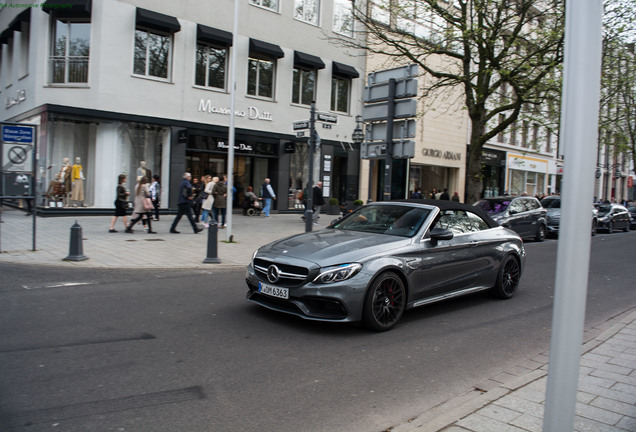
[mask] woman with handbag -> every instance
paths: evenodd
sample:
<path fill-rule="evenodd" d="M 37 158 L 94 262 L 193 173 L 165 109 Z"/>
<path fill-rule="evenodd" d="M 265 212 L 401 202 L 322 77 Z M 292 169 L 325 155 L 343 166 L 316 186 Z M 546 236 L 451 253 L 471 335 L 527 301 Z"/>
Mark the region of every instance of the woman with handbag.
<path fill-rule="evenodd" d="M 218 177 L 212 177 L 208 175 L 206 178 L 206 185 L 204 191 L 201 193 L 205 196 L 202 205 L 202 209 L 203 209 L 200 222 L 201 221 L 206 228 L 209 228 L 208 216 L 211 212 L 214 200 L 213 191 L 215 185 L 219 179 Z"/>
<path fill-rule="evenodd" d="M 149 234 L 156 234 L 156 232 L 152 230 L 151 221 L 151 215 L 154 208 L 152 202 L 148 185 L 149 181 L 147 177 L 143 176 L 135 188 L 135 194 L 133 215 L 137 215 L 131 221 L 125 232 L 128 233 L 133 233 L 132 227 L 141 220 L 145 218 L 147 221 Z"/>
<path fill-rule="evenodd" d="M 116 191 L 117 198 L 114 203 L 115 205 L 115 212 L 109 229 L 109 233 L 115 233 L 119 232 L 115 228 L 115 223 L 120 215 L 123 219 L 124 227 L 128 227 L 126 210 L 128 206 L 128 199 L 129 193 L 125 185 L 127 177 L 125 174 L 120 174 L 118 177 L 118 185 Z"/>

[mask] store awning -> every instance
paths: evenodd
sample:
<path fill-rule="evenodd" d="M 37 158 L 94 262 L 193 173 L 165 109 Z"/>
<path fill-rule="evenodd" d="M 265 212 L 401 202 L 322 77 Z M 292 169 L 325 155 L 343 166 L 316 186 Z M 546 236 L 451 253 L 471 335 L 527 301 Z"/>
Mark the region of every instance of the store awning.
<path fill-rule="evenodd" d="M 255 52 L 263 54 L 273 58 L 279 59 L 284 57 L 284 53 L 280 46 L 262 41 L 255 39 L 250 38 L 249 44 L 249 48 L 250 52 Z"/>
<path fill-rule="evenodd" d="M 197 27 L 197 40 L 200 41 L 226 46 L 232 46 L 233 36 L 231 32 L 226 31 L 210 27 L 204 25 L 198 24 Z"/>
<path fill-rule="evenodd" d="M 319 57 L 301 52 L 298 51 L 294 51 L 294 67 L 298 66 L 307 67 L 315 69 L 321 69 L 325 68 L 325 64 Z"/>
<path fill-rule="evenodd" d="M 149 10 L 140 8 L 136 8 L 136 22 L 137 26 L 141 26 L 156 30 L 162 31 L 170 33 L 175 33 L 180 31 L 180 25 L 178 19 L 174 17 Z"/>
<path fill-rule="evenodd" d="M 22 23 L 25 22 L 30 22 L 31 18 L 31 10 L 29 7 L 28 9 L 20 13 L 11 23 L 9 27 L 12 31 L 22 31 Z"/>
<path fill-rule="evenodd" d="M 332 64 L 332 74 L 351 78 L 359 78 L 359 73 L 354 67 L 333 61 Z"/>
<path fill-rule="evenodd" d="M 47 13 L 53 13 L 55 17 L 72 18 L 90 18 L 91 14 L 91 8 L 92 4 L 91 0 L 47 0 L 41 6 L 43 11 Z"/>

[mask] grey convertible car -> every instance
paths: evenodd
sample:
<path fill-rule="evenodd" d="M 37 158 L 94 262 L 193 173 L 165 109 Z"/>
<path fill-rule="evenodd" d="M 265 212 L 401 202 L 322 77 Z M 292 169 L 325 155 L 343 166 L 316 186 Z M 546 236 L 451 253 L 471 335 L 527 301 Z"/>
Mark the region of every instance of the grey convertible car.
<path fill-rule="evenodd" d="M 360 322 L 368 328 L 379 331 L 391 329 L 401 318 L 406 310 L 438 301 L 483 290 L 491 290 L 496 297 L 507 299 L 513 296 L 518 287 L 525 260 L 525 252 L 522 240 L 516 233 L 497 224 L 479 208 L 449 201 L 427 200 L 406 200 L 373 203 L 360 208 L 320 231 L 296 235 L 276 241 L 258 249 L 247 269 L 248 300 L 270 309 L 295 315 L 305 319 L 340 322 Z"/>

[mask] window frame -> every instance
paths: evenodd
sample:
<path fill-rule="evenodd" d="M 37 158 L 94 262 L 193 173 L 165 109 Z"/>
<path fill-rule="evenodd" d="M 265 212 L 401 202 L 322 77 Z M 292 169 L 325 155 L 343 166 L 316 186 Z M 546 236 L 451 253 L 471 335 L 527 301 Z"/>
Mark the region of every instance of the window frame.
<path fill-rule="evenodd" d="M 139 25 L 135 27 L 135 32 L 133 40 L 133 68 L 132 75 L 135 77 L 166 82 L 172 82 L 173 72 L 174 46 L 174 33 L 155 29 L 148 27 Z M 149 74 L 149 60 L 150 58 L 149 53 L 150 47 L 148 43 L 145 44 L 146 52 L 144 63 L 144 74 L 140 74 L 135 71 L 136 67 L 137 37 L 137 32 L 145 32 L 146 36 L 146 42 L 148 39 L 148 35 L 152 34 L 156 36 L 164 37 L 168 37 L 169 51 L 167 57 L 166 73 L 168 77 L 163 77 Z"/>
<path fill-rule="evenodd" d="M 90 50 L 91 22 L 90 18 L 72 18 L 52 16 L 50 29 L 51 35 L 49 54 L 49 67 L 48 84 L 52 86 L 69 86 L 88 85 L 89 79 Z M 72 24 L 88 24 L 88 56 L 71 56 L 70 52 L 72 32 Z M 71 81 L 70 76 L 71 62 L 73 59 L 81 61 L 85 61 L 86 65 L 85 77 L 85 81 Z M 58 22 L 64 25 L 66 32 L 66 40 L 63 55 L 56 55 L 56 44 L 58 40 Z M 64 77 L 63 81 L 55 81 L 56 71 L 54 63 L 61 60 L 64 64 Z"/>
<path fill-rule="evenodd" d="M 318 76 L 318 69 L 297 65 L 293 67 L 292 80 L 292 98 L 291 100 L 292 104 L 303 106 L 310 106 L 313 101 L 315 101 L 316 96 L 317 92 Z M 308 103 L 304 103 L 304 83 L 307 81 L 302 79 L 304 73 L 314 73 L 313 87 L 311 101 Z M 296 77 L 299 75 L 301 79 L 296 84 Z M 298 91 L 298 101 L 294 100 L 296 95 L 296 91 Z M 296 89 L 296 85 L 298 85 L 298 89 Z"/>
<path fill-rule="evenodd" d="M 277 59 L 266 55 L 255 52 L 248 55 L 247 64 L 248 71 L 247 72 L 247 79 L 248 83 L 246 91 L 247 96 L 271 101 L 275 100 L 276 90 Z M 272 66 L 271 96 L 264 96 L 258 93 L 261 87 L 260 83 L 261 71 L 260 64 L 263 62 L 269 62 Z M 250 76 L 251 64 L 252 60 L 258 62 L 259 67 L 257 67 L 257 78 L 254 86 L 255 90 L 255 94 L 250 93 Z"/>
<path fill-rule="evenodd" d="M 230 47 L 218 44 L 197 40 L 195 50 L 194 84 L 196 87 L 216 91 L 227 92 L 229 65 Z M 209 84 L 210 63 L 209 62 L 211 49 L 222 50 L 225 52 L 224 61 L 224 68 L 223 87 L 216 87 Z M 204 67 L 205 69 L 204 84 L 197 84 L 197 75 L 199 49 L 200 46 L 205 47 L 206 51 L 205 55 L 206 59 Z"/>
<path fill-rule="evenodd" d="M 343 76 L 336 74 L 332 74 L 331 96 L 330 107 L 331 111 L 346 114 L 350 114 L 351 104 L 352 78 Z M 335 85 L 337 80 L 347 83 L 347 93 L 346 110 L 342 111 L 338 109 L 338 105 L 339 99 L 333 100 L 339 94 L 338 90 Z"/>
<path fill-rule="evenodd" d="M 279 12 L 280 4 L 279 0 L 249 0 L 249 4 L 253 6 L 277 13 Z M 271 1 L 275 3 L 274 7 L 267 6 L 262 4 L 266 1 Z"/>
<path fill-rule="evenodd" d="M 294 0 L 294 19 L 300 22 L 319 27 L 321 23 L 321 0 Z M 314 5 L 314 10 L 312 11 L 313 15 L 313 19 L 307 19 L 305 18 L 308 14 L 305 9 L 310 7 Z M 298 14 L 300 11 L 300 17 Z"/>

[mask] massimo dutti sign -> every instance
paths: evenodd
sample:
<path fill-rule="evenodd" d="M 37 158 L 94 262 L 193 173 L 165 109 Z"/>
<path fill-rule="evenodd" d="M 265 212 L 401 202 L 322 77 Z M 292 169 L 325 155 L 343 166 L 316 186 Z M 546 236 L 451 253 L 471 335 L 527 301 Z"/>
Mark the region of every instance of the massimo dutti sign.
<path fill-rule="evenodd" d="M 235 116 L 240 117 L 247 118 L 250 120 L 273 121 L 272 115 L 269 111 L 265 111 L 253 106 L 249 106 L 247 110 L 235 110 Z M 225 115 L 229 116 L 231 112 L 230 108 L 215 106 L 210 99 L 200 99 L 198 109 L 199 112 L 207 112 L 211 114 Z"/>

